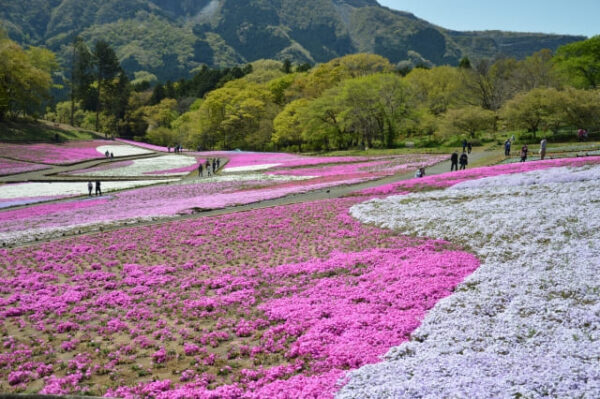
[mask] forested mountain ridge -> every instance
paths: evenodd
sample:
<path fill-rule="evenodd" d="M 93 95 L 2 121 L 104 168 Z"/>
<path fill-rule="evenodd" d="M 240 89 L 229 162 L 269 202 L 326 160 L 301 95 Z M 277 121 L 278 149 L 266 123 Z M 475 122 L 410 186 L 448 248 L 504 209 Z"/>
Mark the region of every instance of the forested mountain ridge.
<path fill-rule="evenodd" d="M 73 39 L 79 34 L 90 44 L 102 38 L 114 47 L 123 66 L 131 74 L 144 71 L 156 75 L 160 80 L 175 79 L 186 76 L 195 68 L 203 64 L 211 66 L 229 66 L 265 58 L 314 63 L 357 52 L 368 52 L 383 55 L 393 63 L 437 65 L 456 64 L 465 55 L 471 58 L 492 58 L 501 54 L 521 58 L 543 48 L 555 49 L 560 45 L 584 39 L 576 36 L 497 32 L 455 32 L 436 26 L 407 13 L 383 7 L 373 0 L 79 0 L 0 0 L 0 23 L 8 32 L 11 38 L 22 44 L 43 45 L 58 53 L 63 60 L 68 60 Z"/>

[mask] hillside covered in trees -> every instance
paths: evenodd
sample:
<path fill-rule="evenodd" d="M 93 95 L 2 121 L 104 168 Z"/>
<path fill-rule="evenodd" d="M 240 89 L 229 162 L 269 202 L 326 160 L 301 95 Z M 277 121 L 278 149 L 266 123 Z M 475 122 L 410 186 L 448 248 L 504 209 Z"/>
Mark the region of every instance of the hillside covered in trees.
<path fill-rule="evenodd" d="M 70 123 L 83 128 L 101 130 L 107 135 L 126 137 L 167 146 L 180 144 L 188 148 L 308 151 L 339 150 L 354 148 L 392 148 L 412 143 L 419 146 L 454 145 L 466 137 L 473 140 L 501 131 L 519 132 L 522 140 L 538 140 L 541 134 L 554 140 L 581 127 L 595 133 L 600 127 L 599 53 L 600 35 L 589 39 L 560 47 L 555 54 L 548 50 L 542 50 L 522 60 L 505 57 L 474 62 L 465 57 L 458 66 L 420 67 L 400 70 L 381 55 L 362 53 L 344 56 L 316 66 L 271 60 L 261 60 L 235 68 L 217 69 L 203 67 L 190 78 L 151 86 L 146 82 L 130 82 L 116 58 L 114 51 L 106 42 L 98 42 L 91 49 L 80 39 L 73 54 L 71 99 L 48 108 L 45 118 L 59 123 Z M 19 47 L 14 43 L 6 48 Z"/>
<path fill-rule="evenodd" d="M 98 41 L 104 41 L 113 48 L 123 68 L 131 78 L 153 81 L 157 79 L 163 81 L 189 77 L 194 69 L 204 65 L 211 67 L 230 67 L 263 59 L 289 60 L 295 63 L 322 63 L 341 56 L 357 53 L 373 53 L 385 57 L 396 67 L 455 65 L 465 56 L 475 60 L 503 55 L 520 59 L 544 48 L 554 50 L 561 45 L 585 38 L 557 35 L 497 32 L 454 32 L 431 24 L 411 14 L 382 7 L 374 0 L 147 0 L 109 0 L 105 1 L 61 0 L 0 0 L 0 23 L 14 41 L 22 45 L 44 46 L 55 52 L 63 65 L 70 64 L 73 41 L 80 35 L 90 48 Z"/>

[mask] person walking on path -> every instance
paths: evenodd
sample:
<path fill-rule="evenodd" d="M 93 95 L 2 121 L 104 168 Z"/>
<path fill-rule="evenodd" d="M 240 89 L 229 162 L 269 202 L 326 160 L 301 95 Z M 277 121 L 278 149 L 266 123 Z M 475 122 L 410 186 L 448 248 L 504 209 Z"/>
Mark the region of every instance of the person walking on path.
<path fill-rule="evenodd" d="M 508 138 L 504 144 L 505 152 L 505 156 L 510 156 L 511 146 L 511 142 Z"/>
<path fill-rule="evenodd" d="M 466 139 L 463 139 L 462 144 L 462 148 L 464 153 L 466 151 L 467 143 Z"/>
<path fill-rule="evenodd" d="M 92 196 L 93 185 L 92 181 L 88 181 L 88 196 Z"/>
<path fill-rule="evenodd" d="M 540 156 L 541 160 L 544 160 L 546 154 L 547 140 L 544 138 L 543 138 L 540 143 Z"/>
<path fill-rule="evenodd" d="M 211 166 L 210 159 L 207 159 L 205 164 L 207 173 L 207 177 L 211 176 Z"/>
<path fill-rule="evenodd" d="M 95 192 L 96 196 L 101 195 L 102 195 L 101 188 L 101 184 L 100 180 L 96 180 L 95 185 Z"/>
<path fill-rule="evenodd" d="M 526 162 L 528 153 L 528 148 L 527 144 L 524 144 L 521 150 L 521 162 Z"/>
<path fill-rule="evenodd" d="M 460 170 L 465 170 L 468 163 L 468 157 L 467 153 L 463 152 L 460 157 Z"/>
<path fill-rule="evenodd" d="M 216 169 L 216 161 L 213 157 L 212 162 L 212 170 L 213 174 L 215 173 Z"/>
<path fill-rule="evenodd" d="M 203 177 L 203 164 L 201 163 L 199 163 L 198 168 L 198 173 L 200 177 Z"/>
<path fill-rule="evenodd" d="M 220 167 L 220 158 L 217 158 L 217 171 Z"/>
<path fill-rule="evenodd" d="M 467 150 L 468 154 L 470 154 L 472 150 L 472 146 L 471 142 L 468 142 L 467 145 Z"/>
<path fill-rule="evenodd" d="M 458 170 L 458 157 L 459 159 L 458 152 L 456 151 L 454 151 L 451 156 L 450 161 L 451 159 L 451 171 Z"/>

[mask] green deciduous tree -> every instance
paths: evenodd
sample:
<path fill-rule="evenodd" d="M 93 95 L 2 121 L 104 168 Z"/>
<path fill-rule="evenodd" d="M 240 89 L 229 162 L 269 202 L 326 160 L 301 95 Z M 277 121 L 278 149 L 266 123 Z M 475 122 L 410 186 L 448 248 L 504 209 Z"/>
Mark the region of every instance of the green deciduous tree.
<path fill-rule="evenodd" d="M 22 115 L 33 115 L 42 111 L 42 105 L 49 97 L 49 91 L 52 86 L 52 73 L 57 69 L 57 63 L 53 53 L 45 49 L 32 47 L 25 51 L 18 45 L 9 39 L 4 32 L 0 30 L 0 120 L 8 118 L 15 118 Z"/>
<path fill-rule="evenodd" d="M 600 84 L 600 34 L 587 40 L 564 45 L 557 50 L 555 61 L 559 69 L 564 73 L 566 77 L 575 87 L 582 88 L 597 88 Z"/>
<path fill-rule="evenodd" d="M 460 134 L 464 132 L 468 133 L 469 137 L 474 138 L 477 132 L 492 129 L 496 119 L 496 114 L 493 112 L 477 106 L 466 106 L 461 108 L 451 109 L 447 111 L 443 118 L 443 122 L 442 126 L 446 133 L 455 134 Z"/>

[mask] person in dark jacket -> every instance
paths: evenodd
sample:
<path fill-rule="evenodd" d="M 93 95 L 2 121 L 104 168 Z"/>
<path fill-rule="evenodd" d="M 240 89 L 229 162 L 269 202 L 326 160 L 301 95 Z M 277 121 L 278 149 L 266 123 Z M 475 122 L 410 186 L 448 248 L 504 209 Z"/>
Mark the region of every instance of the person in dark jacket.
<path fill-rule="evenodd" d="M 468 163 L 468 157 L 467 153 L 463 152 L 460 157 L 460 168 L 461 170 L 465 170 Z"/>
<path fill-rule="evenodd" d="M 454 151 L 451 156 L 450 161 L 451 159 L 451 171 L 458 170 L 458 158 L 459 160 L 458 152 L 456 151 Z"/>
<path fill-rule="evenodd" d="M 101 188 L 101 184 L 100 180 L 96 180 L 95 185 L 95 192 L 96 196 L 101 195 L 102 195 Z"/>

